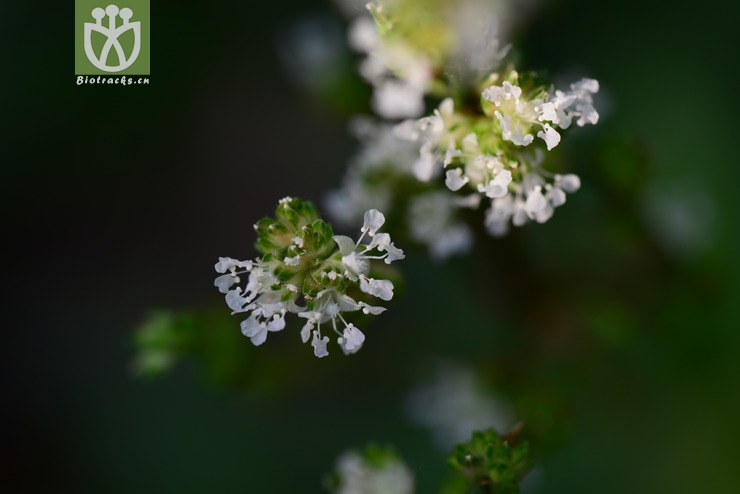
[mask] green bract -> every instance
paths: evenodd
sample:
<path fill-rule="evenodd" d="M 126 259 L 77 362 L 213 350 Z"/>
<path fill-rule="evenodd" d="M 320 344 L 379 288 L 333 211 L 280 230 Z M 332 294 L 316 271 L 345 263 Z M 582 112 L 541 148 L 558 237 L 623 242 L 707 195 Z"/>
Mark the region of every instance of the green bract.
<path fill-rule="evenodd" d="M 294 198 L 285 198 L 277 207 L 274 218 L 266 216 L 254 226 L 258 236 L 255 246 L 259 252 L 263 254 L 262 262 L 271 263 L 272 273 L 281 283 L 292 285 L 298 288 L 305 297 L 312 298 L 322 290 L 331 287 L 344 291 L 342 284 L 338 278 L 333 281 L 327 278 L 326 273 L 333 271 L 340 273 L 338 265 L 341 261 L 331 226 L 319 217 L 316 208 L 312 203 Z M 295 266 L 291 260 L 297 258 Z"/>
<path fill-rule="evenodd" d="M 492 429 L 480 432 L 474 432 L 470 441 L 456 446 L 448 461 L 457 471 L 472 481 L 473 487 L 469 492 L 504 494 L 519 494 L 519 483 L 522 478 L 532 467 L 528 443 L 524 442 L 519 443 L 516 439 L 517 431 L 505 437 L 501 436 Z"/>

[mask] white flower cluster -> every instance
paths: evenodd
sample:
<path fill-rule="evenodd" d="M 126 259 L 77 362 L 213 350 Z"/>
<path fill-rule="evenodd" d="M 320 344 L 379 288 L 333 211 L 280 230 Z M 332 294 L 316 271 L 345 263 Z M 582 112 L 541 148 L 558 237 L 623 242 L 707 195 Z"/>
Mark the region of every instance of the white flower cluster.
<path fill-rule="evenodd" d="M 386 119 L 414 118 L 421 116 L 425 109 L 424 97 L 432 91 L 437 71 L 442 64 L 456 77 L 466 78 L 483 76 L 495 68 L 505 56 L 509 48 L 500 42 L 499 21 L 507 2 L 494 0 L 444 0 L 426 5 L 422 2 L 405 0 L 374 0 L 366 5 L 372 16 L 360 15 L 353 20 L 348 35 L 350 47 L 366 56 L 359 66 L 359 72 L 374 88 L 371 103 L 374 113 Z"/>
<path fill-rule="evenodd" d="M 519 74 L 509 65 L 501 65 L 511 46 L 501 42 L 516 10 L 505 0 L 374 0 L 366 6 L 372 15 L 355 17 L 349 32 L 349 45 L 365 55 L 359 71 L 373 86 L 372 108 L 379 117 L 391 120 L 407 118 L 399 123 L 377 126 L 384 130 L 365 140 L 358 161 L 370 166 L 351 165 L 340 190 L 330 195 L 329 210 L 346 224 L 368 207 L 406 207 L 406 226 L 412 238 L 428 246 L 431 256 L 440 259 L 466 252 L 472 244 L 472 229 L 462 221 L 461 209 L 485 209 L 484 225 L 492 236 L 506 235 L 511 225 L 520 226 L 531 221 L 544 224 L 581 184 L 577 175 L 551 173 L 543 167 L 544 157 L 560 143 L 565 128 L 597 124 L 599 117 L 594 105 L 594 96 L 600 89 L 595 79 L 582 79 L 563 91 L 547 85 L 535 74 Z M 432 114 L 418 119 L 428 98 L 442 101 Z M 407 178 L 413 178 L 421 185 L 411 186 Z M 413 145 L 413 155 L 403 142 Z"/>
<path fill-rule="evenodd" d="M 394 246 L 389 235 L 378 231 L 385 221 L 384 215 L 375 209 L 365 212 L 361 236 L 356 242 L 346 236 L 329 236 L 322 240 L 313 229 L 320 230 L 316 223 L 304 225 L 296 231 L 280 232 L 282 237 L 288 237 L 291 243 L 271 254 L 249 261 L 241 261 L 230 258 L 220 258 L 214 269 L 220 274 L 214 283 L 225 296 L 226 302 L 234 313 L 249 313 L 248 317 L 241 324 L 242 333 L 255 345 L 263 345 L 269 333 L 283 330 L 286 325 L 285 317 L 287 313 L 294 313 L 307 320 L 300 333 L 303 343 L 311 341 L 315 355 L 320 358 L 328 355 L 327 346 L 330 338 L 321 332 L 328 324 L 337 336 L 337 342 L 346 354 L 356 353 L 362 346 L 366 336 L 355 325 L 345 319 L 343 313 L 359 311 L 377 316 L 386 309 L 355 300 L 345 293 L 350 288 L 358 288 L 360 292 L 388 301 L 393 297 L 394 285 L 390 280 L 370 278 L 371 260 L 381 260 L 388 264 L 405 257 L 403 251 Z M 266 225 L 268 231 L 280 230 L 281 222 Z M 317 220 L 322 231 L 329 227 L 322 221 Z M 362 242 L 367 236 L 371 240 L 367 243 Z M 281 207 L 287 207 L 285 202 L 281 202 Z"/>
<path fill-rule="evenodd" d="M 556 90 L 553 95 L 546 93 L 543 98 L 526 99 L 523 95 L 522 88 L 505 81 L 500 86 L 492 85 L 483 91 L 482 96 L 495 105 L 495 115 L 500 123 L 503 139 L 520 146 L 527 146 L 535 140 L 529 130 L 534 126 L 540 126 L 541 130 L 537 134 L 546 144 L 549 151 L 560 143 L 561 137 L 556 128 L 567 129 L 575 117 L 578 126 L 598 123 L 599 116 L 593 105 L 593 95 L 599 91 L 599 82 L 593 79 L 583 79 L 571 85 L 570 92 Z"/>
<path fill-rule="evenodd" d="M 412 494 L 414 490 L 414 476 L 407 466 L 399 459 L 389 454 L 379 457 L 381 452 L 373 452 L 374 459 L 369 460 L 356 451 L 349 451 L 344 453 L 338 458 L 336 466 L 336 474 L 338 478 L 338 486 L 333 491 L 337 494 Z"/>
<path fill-rule="evenodd" d="M 351 161 L 341 186 L 327 195 L 325 205 L 333 220 L 345 227 L 361 220 L 365 211 L 373 207 L 383 210 L 390 210 L 406 197 L 409 198 L 405 219 L 412 239 L 427 246 L 431 257 L 440 261 L 450 256 L 467 252 L 473 244 L 473 230 L 457 216 L 461 209 L 477 209 L 481 197 L 477 194 L 461 197 L 448 191 L 432 188 L 416 179 L 412 170 L 419 154 L 417 144 L 399 138 L 393 125 L 372 122 L 367 119 L 356 119 L 351 126 L 352 133 L 363 143 L 361 149 Z"/>
<path fill-rule="evenodd" d="M 396 127 L 396 136 L 419 144 L 420 152 L 413 166 L 414 175 L 421 181 L 430 181 L 445 169 L 445 184 L 450 191 L 472 190 L 490 199 L 490 207 L 487 211 L 485 222 L 490 233 L 499 237 L 507 232 L 509 223 L 519 227 L 531 219 L 544 224 L 552 215 L 555 208 L 565 203 L 567 193 L 574 193 L 580 186 L 580 179 L 575 175 L 552 174 L 540 167 L 545 154 L 539 148 L 527 153 L 518 148 L 533 144 L 532 127 L 542 128 L 537 134 L 550 150 L 560 142 L 560 135 L 555 128 L 566 129 L 574 119 L 577 125 L 596 124 L 599 116 L 594 107 L 592 96 L 598 89 L 598 81 L 585 79 L 571 85 L 571 92 L 554 91 L 554 97 L 547 92 L 537 91 L 542 97 L 525 99 L 521 88 L 505 80 L 500 86 L 492 85 L 483 91 L 482 97 L 491 104 L 499 126 L 492 125 L 485 116 L 475 117 L 456 113 L 452 98 L 446 98 L 432 116 L 403 122 Z M 516 147 L 507 146 L 503 141 L 512 142 Z M 519 77 L 514 71 L 512 78 Z"/>

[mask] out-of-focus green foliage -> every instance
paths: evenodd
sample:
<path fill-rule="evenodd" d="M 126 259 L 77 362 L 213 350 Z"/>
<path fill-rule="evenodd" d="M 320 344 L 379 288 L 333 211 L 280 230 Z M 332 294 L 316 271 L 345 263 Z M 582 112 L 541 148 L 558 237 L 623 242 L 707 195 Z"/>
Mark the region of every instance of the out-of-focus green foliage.
<path fill-rule="evenodd" d="M 152 313 L 135 331 L 134 342 L 136 353 L 132 363 L 133 371 L 142 378 L 160 378 L 174 369 L 176 362 L 186 362 L 195 363 L 209 381 L 219 386 L 247 389 L 256 392 L 284 392 L 306 381 L 296 375 L 294 365 L 285 365 L 286 361 L 302 365 L 304 360 L 298 344 L 286 349 L 290 356 L 284 360 L 275 358 L 275 355 L 257 351 L 241 333 L 233 318 L 220 305 L 208 309 L 185 311 L 160 310 Z M 309 371 L 301 375 L 308 380 L 314 373 Z M 322 367 L 316 367 L 315 372 L 320 373 Z"/>
<path fill-rule="evenodd" d="M 183 313 L 179 314 L 165 310 L 154 311 L 134 332 L 134 343 L 137 353 L 132 365 L 135 373 L 145 377 L 154 377 L 159 376 L 171 370 L 178 357 L 192 348 L 194 340 L 198 337 L 198 327 L 196 318 L 191 313 Z"/>

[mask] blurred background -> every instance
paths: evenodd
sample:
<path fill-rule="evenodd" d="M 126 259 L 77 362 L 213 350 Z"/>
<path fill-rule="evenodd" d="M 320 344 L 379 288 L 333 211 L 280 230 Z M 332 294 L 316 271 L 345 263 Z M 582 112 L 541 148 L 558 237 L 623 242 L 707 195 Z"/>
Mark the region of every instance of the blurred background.
<path fill-rule="evenodd" d="M 227 2 L 193 5 L 157 0 L 152 5 L 151 85 L 147 87 L 75 87 L 73 76 L 72 6 L 41 16 L 31 3 L 2 6 L 7 42 L 1 126 L 3 225 L 10 272 L 4 292 L 6 318 L 0 479 L 5 492 L 143 493 L 322 492 L 321 480 L 341 451 L 373 441 L 394 445 L 417 476 L 418 492 L 433 492 L 446 475 L 446 446 L 459 431 L 440 431 L 468 413 L 453 404 L 481 401 L 494 426 L 524 420 L 539 465 L 526 482 L 527 493 L 737 493 L 740 489 L 740 265 L 735 182 L 739 177 L 734 120 L 738 111 L 737 9 L 732 2 L 682 5 L 674 2 L 555 0 L 541 3 L 514 39 L 523 68 L 547 69 L 554 78 L 585 73 L 602 81 L 601 124 L 568 140 L 561 159 L 582 178 L 583 186 L 547 225 L 529 225 L 498 241 L 480 235 L 472 255 L 437 265 L 412 246 L 402 267 L 407 282 L 394 307 L 367 327 L 368 341 L 359 355 L 318 360 L 286 330 L 257 350 L 241 334 L 212 284 L 217 256 L 254 257 L 252 224 L 287 194 L 317 201 L 338 183 L 356 145 L 346 132 L 348 117 L 368 110 L 369 91 L 353 73 L 357 60 L 343 45 L 346 24 L 336 6 L 325 1 Z M 183 323 L 206 331 L 169 374 L 153 380 L 134 374 L 134 330 L 157 310 L 188 311 Z M 442 404 L 438 416 L 419 417 L 419 401 Z"/>

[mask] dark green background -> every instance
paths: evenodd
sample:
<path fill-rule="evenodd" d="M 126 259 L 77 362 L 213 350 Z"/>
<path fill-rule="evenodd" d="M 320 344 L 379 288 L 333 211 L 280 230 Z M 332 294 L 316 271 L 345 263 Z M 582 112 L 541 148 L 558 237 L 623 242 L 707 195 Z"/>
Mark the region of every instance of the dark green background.
<path fill-rule="evenodd" d="M 211 284 L 217 255 L 251 256 L 252 223 L 287 193 L 315 199 L 337 183 L 353 145 L 344 132 L 346 112 L 354 103 L 335 104 L 331 111 L 289 81 L 278 65 L 275 44 L 291 22 L 329 7 L 319 2 L 225 2 L 192 6 L 160 1 L 152 5 L 154 82 L 148 87 L 76 87 L 73 82 L 72 6 L 41 18 L 33 5 L 3 7 L 16 41 L 9 52 L 2 109 L 2 191 L 6 258 L 11 270 L 4 283 L 4 336 L 1 476 L 5 492 L 143 493 L 320 492 L 320 479 L 340 450 L 374 440 L 393 443 L 413 466 L 425 493 L 446 473 L 426 433 L 404 420 L 401 403 L 418 364 L 432 355 L 449 355 L 458 360 L 503 361 L 512 334 L 540 335 L 526 361 L 541 370 L 542 384 L 566 401 L 571 419 L 564 441 L 541 458 L 540 493 L 735 493 L 739 487 L 740 396 L 739 249 L 737 221 L 738 139 L 737 9 L 729 1 L 685 5 L 675 2 L 561 0 L 540 11 L 518 41 L 528 67 L 545 67 L 555 74 L 579 67 L 600 80 L 611 105 L 598 131 L 582 136 L 584 150 L 610 139 L 637 142 L 649 159 L 652 178 L 700 183 L 715 203 L 711 242 L 698 258 L 671 260 L 669 270 L 647 263 L 641 271 L 625 261 L 624 250 L 598 236 L 605 223 L 620 215 L 621 204 L 607 221 L 604 203 L 583 164 L 584 186 L 547 226 L 532 226 L 502 243 L 483 243 L 478 254 L 495 259 L 498 250 L 527 244 L 524 254 L 507 259 L 507 269 L 525 271 L 517 291 L 501 284 L 495 272 L 477 270 L 475 258 L 436 268 L 419 259 L 407 262 L 408 294 L 368 331 L 368 344 L 357 357 L 299 361 L 310 375 L 312 366 L 323 366 L 324 374 L 279 392 L 259 384 L 298 364 L 280 361 L 298 342 L 284 333 L 260 349 L 274 365 L 250 370 L 247 392 L 213 386 L 190 364 L 160 382 L 138 382 L 129 375 L 130 331 L 155 307 L 192 308 L 220 302 Z M 552 332 L 563 298 L 551 307 L 505 298 L 551 284 L 572 296 L 567 305 L 578 311 L 592 293 L 604 294 L 594 317 L 563 339 Z M 501 299 L 529 317 L 501 316 L 492 310 Z M 613 162 L 616 170 L 635 166 L 620 155 Z M 594 263 L 612 274 L 601 277 Z"/>

